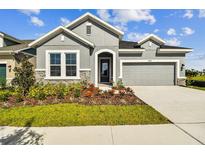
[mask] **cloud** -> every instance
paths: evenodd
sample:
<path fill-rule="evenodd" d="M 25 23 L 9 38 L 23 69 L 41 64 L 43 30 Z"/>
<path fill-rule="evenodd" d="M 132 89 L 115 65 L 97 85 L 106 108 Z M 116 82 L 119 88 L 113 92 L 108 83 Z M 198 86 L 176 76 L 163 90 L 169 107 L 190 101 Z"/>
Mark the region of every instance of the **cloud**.
<path fill-rule="evenodd" d="M 127 23 L 132 21 L 135 22 L 139 22 L 143 21 L 150 24 L 154 24 L 156 21 L 155 17 L 152 15 L 151 14 L 151 10 L 113 10 L 113 12 L 112 12 L 114 17 L 113 20 L 114 22 Z"/>
<path fill-rule="evenodd" d="M 36 33 L 34 34 L 36 37 L 40 37 L 46 34 L 44 33 Z"/>
<path fill-rule="evenodd" d="M 61 25 L 65 26 L 66 25 L 70 23 L 70 20 L 64 17 L 61 17 L 60 19 Z"/>
<path fill-rule="evenodd" d="M 201 70 L 205 68 L 204 65 L 205 67 L 205 53 L 202 51 L 194 51 L 196 52 L 189 53 L 187 57 L 186 56 L 187 63 L 186 61 L 187 65 L 186 67 L 188 67 L 186 68 Z"/>
<path fill-rule="evenodd" d="M 36 15 L 40 14 L 40 9 L 19 9 L 18 11 L 29 16 L 33 14 Z"/>
<path fill-rule="evenodd" d="M 138 33 L 132 32 L 127 34 L 127 39 L 130 41 L 135 41 L 135 42 L 140 40 L 149 35 L 151 33 Z"/>
<path fill-rule="evenodd" d="M 166 44 L 168 45 L 175 46 L 179 46 L 181 44 L 181 40 L 180 42 L 176 37 L 172 37 L 174 38 L 166 39 Z"/>
<path fill-rule="evenodd" d="M 173 28 L 169 28 L 168 32 L 167 30 L 167 35 L 176 35 L 176 30 Z"/>
<path fill-rule="evenodd" d="M 110 15 L 108 10 L 102 9 L 98 10 L 97 9 L 97 13 L 102 20 L 109 22 L 110 20 L 111 15 Z"/>
<path fill-rule="evenodd" d="M 184 13 L 183 18 L 191 19 L 193 16 L 193 11 L 191 10 L 185 10 L 185 15 Z"/>
<path fill-rule="evenodd" d="M 182 28 L 182 32 L 181 36 L 186 36 L 194 34 L 196 32 L 194 30 L 188 27 L 184 27 Z"/>
<path fill-rule="evenodd" d="M 38 17 L 32 16 L 31 16 L 30 20 L 33 25 L 40 27 L 44 26 L 44 22 L 40 19 Z"/>
<path fill-rule="evenodd" d="M 159 29 L 156 29 L 152 32 L 157 33 L 159 32 Z"/>
<path fill-rule="evenodd" d="M 109 22 L 116 27 L 124 31 L 127 31 L 127 24 L 130 22 L 140 22 L 142 21 L 147 23 L 150 24 L 150 25 L 155 23 L 156 21 L 155 17 L 151 14 L 151 10 L 109 10 L 97 10 L 97 15 L 102 19 L 105 21 Z"/>
<path fill-rule="evenodd" d="M 199 18 L 205 18 L 205 9 L 200 9 L 199 12 Z"/>

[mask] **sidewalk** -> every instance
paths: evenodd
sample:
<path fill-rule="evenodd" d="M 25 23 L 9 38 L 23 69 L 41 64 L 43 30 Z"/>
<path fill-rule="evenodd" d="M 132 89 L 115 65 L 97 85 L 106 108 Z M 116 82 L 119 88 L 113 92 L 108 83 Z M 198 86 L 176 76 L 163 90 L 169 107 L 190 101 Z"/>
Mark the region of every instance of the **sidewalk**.
<path fill-rule="evenodd" d="M 124 144 L 122 145 L 129 144 L 200 144 L 197 141 L 172 124 L 164 124 L 162 125 L 139 125 L 127 126 L 129 125 L 123 126 L 93 126 L 71 127 L 33 127 L 29 128 L 15 127 L 0 127 L 0 144 L 42 144 L 57 145 L 62 144 L 66 145 L 73 144 L 84 144 L 91 145 L 89 144 L 101 145 Z"/>

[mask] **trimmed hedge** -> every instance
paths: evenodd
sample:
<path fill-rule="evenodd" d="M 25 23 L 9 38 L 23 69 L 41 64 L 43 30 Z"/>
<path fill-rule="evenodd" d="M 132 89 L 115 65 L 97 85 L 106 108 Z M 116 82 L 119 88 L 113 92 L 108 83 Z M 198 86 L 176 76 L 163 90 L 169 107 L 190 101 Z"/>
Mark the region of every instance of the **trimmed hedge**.
<path fill-rule="evenodd" d="M 192 86 L 205 87 L 205 81 L 193 80 L 187 80 L 186 84 L 188 85 L 186 86 L 190 86 L 191 85 Z"/>

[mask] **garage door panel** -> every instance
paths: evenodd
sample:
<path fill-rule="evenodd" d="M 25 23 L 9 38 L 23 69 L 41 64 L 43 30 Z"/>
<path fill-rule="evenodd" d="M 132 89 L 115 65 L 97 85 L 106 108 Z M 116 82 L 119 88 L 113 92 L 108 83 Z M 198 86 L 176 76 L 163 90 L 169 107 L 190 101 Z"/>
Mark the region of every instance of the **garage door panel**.
<path fill-rule="evenodd" d="M 167 85 L 174 85 L 175 81 L 175 67 L 174 63 L 124 63 L 123 66 L 123 83 L 126 85 L 131 86 L 138 85 L 152 86 Z"/>

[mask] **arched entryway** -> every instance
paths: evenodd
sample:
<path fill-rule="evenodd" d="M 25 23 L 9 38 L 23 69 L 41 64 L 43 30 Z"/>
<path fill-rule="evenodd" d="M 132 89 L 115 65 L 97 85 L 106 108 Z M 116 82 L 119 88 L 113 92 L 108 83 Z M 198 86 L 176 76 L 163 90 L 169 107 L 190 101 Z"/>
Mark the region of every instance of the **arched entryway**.
<path fill-rule="evenodd" d="M 116 53 L 113 51 L 109 49 L 101 49 L 95 53 L 95 86 L 97 87 L 99 83 L 109 83 L 116 82 Z"/>

